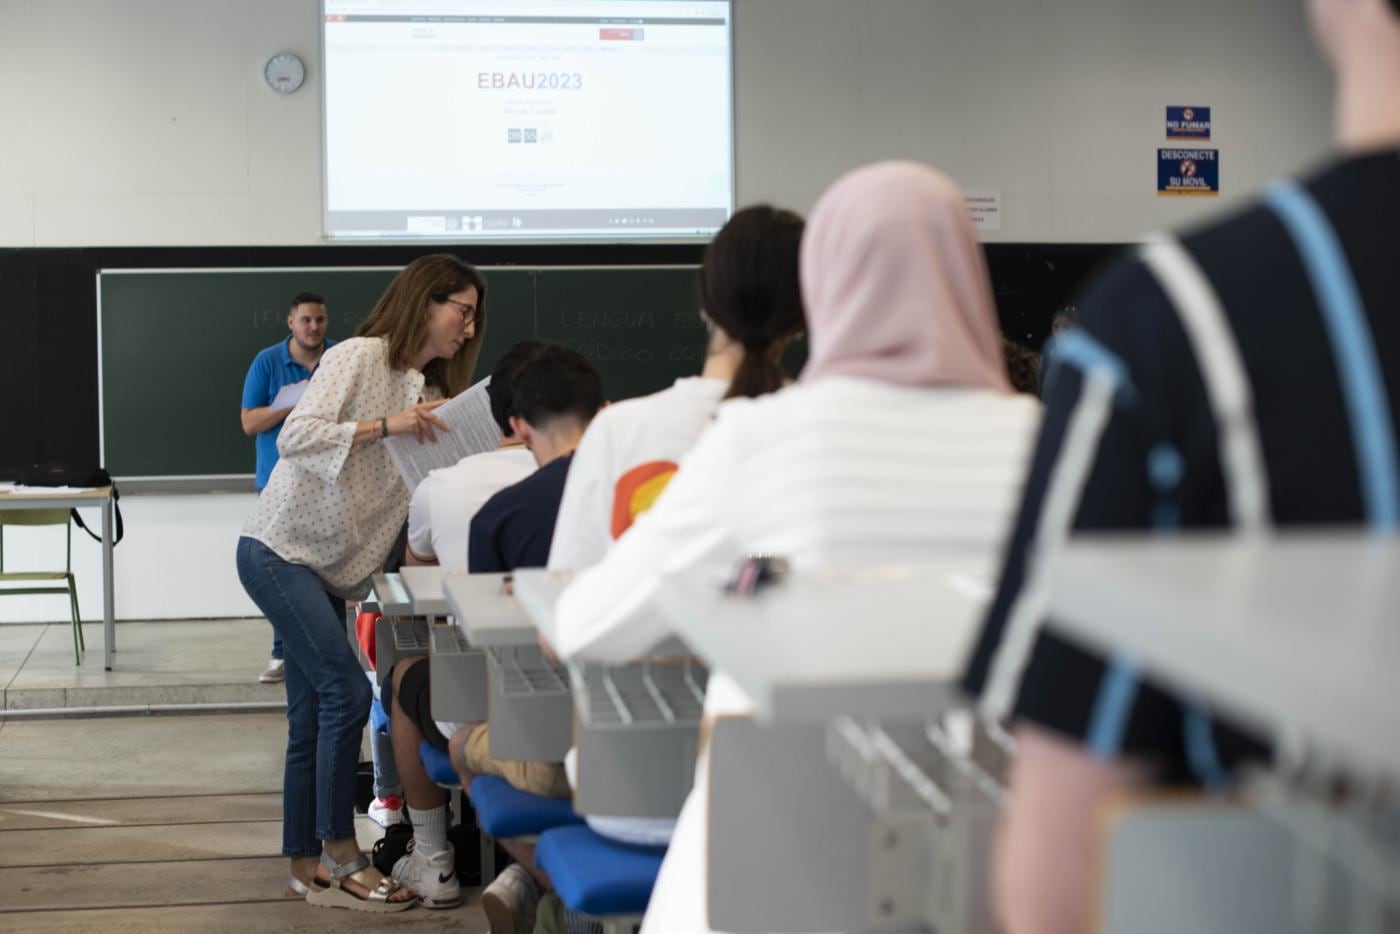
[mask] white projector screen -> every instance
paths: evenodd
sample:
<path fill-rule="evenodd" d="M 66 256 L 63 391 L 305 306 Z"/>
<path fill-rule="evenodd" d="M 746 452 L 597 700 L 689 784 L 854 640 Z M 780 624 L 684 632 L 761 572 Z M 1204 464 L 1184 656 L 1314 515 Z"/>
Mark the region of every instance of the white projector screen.
<path fill-rule="evenodd" d="M 323 0 L 324 228 L 330 238 L 569 241 L 709 238 L 728 219 L 734 203 L 731 3 L 727 0 Z"/>

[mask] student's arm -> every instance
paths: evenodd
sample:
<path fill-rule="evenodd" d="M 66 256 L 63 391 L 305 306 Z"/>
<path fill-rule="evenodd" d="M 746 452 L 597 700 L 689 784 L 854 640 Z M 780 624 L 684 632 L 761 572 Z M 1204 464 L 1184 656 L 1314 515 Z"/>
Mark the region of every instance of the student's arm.
<path fill-rule="evenodd" d="M 606 423 L 609 413 L 605 410 L 596 417 L 582 438 L 571 463 L 553 533 L 548 565 L 550 570 L 581 570 L 595 564 L 603 558 L 611 544 L 610 519 L 613 492 L 611 486 L 615 473 L 610 432 Z"/>
<path fill-rule="evenodd" d="M 654 505 L 614 544 L 600 564 L 579 574 L 562 595 L 556 609 L 556 649 L 560 657 L 618 664 L 642 657 L 671 633 L 663 621 L 648 607 L 663 574 L 676 573 L 703 563 L 733 561 L 739 551 L 723 524 L 724 501 L 729 492 L 735 453 L 731 426 L 721 421 L 709 430 L 686 457 L 675 477 Z"/>
<path fill-rule="evenodd" d="M 1078 934 L 1089 929 L 1089 898 L 1101 859 L 1098 815 L 1111 797 L 1148 783 L 1150 776 L 1143 764 L 1130 761 L 1103 761 L 1088 754 L 1083 745 L 1030 725 L 1016 729 L 1017 752 L 1011 770 L 1008 800 L 994 860 L 993 896 L 1003 930 L 1017 934 Z"/>
<path fill-rule="evenodd" d="M 408 565 L 435 565 L 439 563 L 432 541 L 432 518 L 431 511 L 433 476 L 430 475 L 419 483 L 412 496 L 408 517 L 407 548 L 405 558 Z"/>
<path fill-rule="evenodd" d="M 246 435 L 253 436 L 272 429 L 283 422 L 293 409 L 291 408 L 274 409 L 270 407 L 241 408 L 241 424 Z"/>

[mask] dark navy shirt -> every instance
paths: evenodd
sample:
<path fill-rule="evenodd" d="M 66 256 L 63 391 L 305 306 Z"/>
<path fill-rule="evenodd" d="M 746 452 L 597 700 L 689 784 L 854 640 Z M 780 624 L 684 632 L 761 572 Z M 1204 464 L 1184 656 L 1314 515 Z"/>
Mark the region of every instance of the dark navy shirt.
<path fill-rule="evenodd" d="M 242 399 L 242 409 L 269 407 L 283 386 L 309 379 L 312 373 L 291 356 L 289 338 L 259 352 L 247 373 Z M 260 491 L 264 488 L 278 459 L 277 441 L 283 423 L 279 423 L 271 429 L 260 433 L 255 437 L 256 463 L 255 487 Z M 323 343 L 326 350 L 335 345 L 335 341 L 327 339 Z"/>
<path fill-rule="evenodd" d="M 497 493 L 485 503 L 471 520 L 468 541 L 468 568 L 471 573 L 510 572 L 517 568 L 545 567 L 548 561 L 554 528 L 572 458 L 571 453 L 552 461 L 525 479 Z"/>
<path fill-rule="evenodd" d="M 1049 559 L 1037 551 L 1076 531 L 1222 529 L 1240 524 L 1247 505 L 1280 529 L 1352 525 L 1393 533 L 1400 524 L 1400 417 L 1400 175 L 1400 152 L 1393 149 L 1342 160 L 1297 188 L 1275 189 L 1265 202 L 1180 238 L 1183 248 L 1219 299 L 1226 338 L 1209 341 L 1219 367 L 1221 348 L 1233 343 L 1249 393 L 1246 415 L 1219 423 L 1204 375 L 1213 358 L 1199 355 L 1180 305 L 1140 256 L 1107 273 L 1080 298 L 1081 325 L 1060 337 L 1048 381 L 1046 417 L 995 600 L 963 683 L 991 716 L 1012 716 L 1082 741 L 1100 758 L 1126 756 L 1155 759 L 1170 777 L 1214 785 L 1230 779 L 1235 763 L 1267 754 L 1267 737 L 1255 736 L 1215 716 L 1204 701 L 1138 672 L 1133 660 L 1113 657 L 1057 634 L 1041 616 L 1036 569 Z M 1260 471 L 1244 471 L 1238 447 L 1228 457 L 1221 432 L 1244 422 L 1256 429 Z"/>

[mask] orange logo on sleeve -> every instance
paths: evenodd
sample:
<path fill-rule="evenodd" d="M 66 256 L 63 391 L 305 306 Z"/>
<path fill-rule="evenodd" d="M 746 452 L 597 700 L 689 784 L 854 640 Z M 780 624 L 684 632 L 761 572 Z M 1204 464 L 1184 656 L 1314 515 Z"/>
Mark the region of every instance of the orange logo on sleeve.
<path fill-rule="evenodd" d="M 637 517 L 651 507 L 675 474 L 678 467 L 677 463 L 666 461 L 655 461 L 643 464 L 624 473 L 615 486 L 611 527 L 612 538 L 617 539 L 630 527 Z"/>

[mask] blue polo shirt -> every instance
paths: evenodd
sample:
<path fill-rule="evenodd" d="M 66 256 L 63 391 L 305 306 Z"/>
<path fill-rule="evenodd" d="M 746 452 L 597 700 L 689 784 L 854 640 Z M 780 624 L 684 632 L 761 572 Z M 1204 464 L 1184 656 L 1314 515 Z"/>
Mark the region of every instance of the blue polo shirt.
<path fill-rule="evenodd" d="M 282 387 L 309 379 L 312 373 L 295 360 L 290 353 L 290 337 L 259 352 L 252 363 L 245 379 L 241 407 L 247 409 L 266 407 L 271 404 Z M 281 422 L 273 428 L 258 434 L 255 439 L 256 457 L 256 488 L 260 491 L 264 488 L 278 459 L 277 440 L 282 426 Z M 326 338 L 324 345 L 327 350 L 337 342 Z"/>

